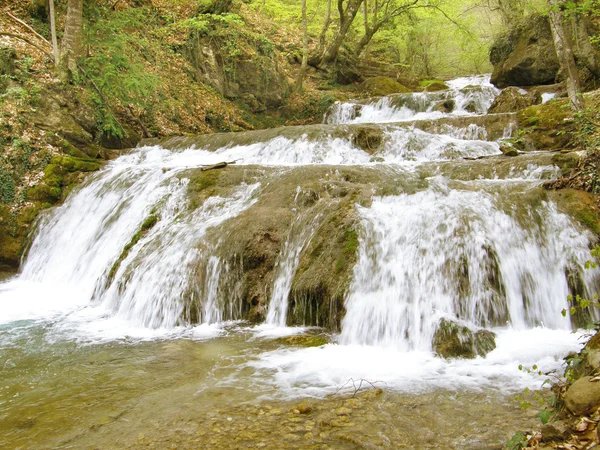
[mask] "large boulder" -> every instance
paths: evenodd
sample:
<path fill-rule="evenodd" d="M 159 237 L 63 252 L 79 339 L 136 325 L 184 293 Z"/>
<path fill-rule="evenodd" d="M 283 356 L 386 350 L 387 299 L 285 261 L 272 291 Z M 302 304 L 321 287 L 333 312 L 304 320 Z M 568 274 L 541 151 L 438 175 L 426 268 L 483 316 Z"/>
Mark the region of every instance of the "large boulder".
<path fill-rule="evenodd" d="M 490 50 L 490 60 L 494 67 L 491 79 L 492 83 L 500 88 L 511 86 L 528 86 L 554 83 L 560 67 L 555 50 L 549 21 L 548 17 L 537 14 L 533 14 L 512 30 L 496 39 Z"/>
<path fill-rule="evenodd" d="M 495 333 L 485 330 L 474 331 L 465 326 L 446 319 L 442 319 L 434 335 L 433 344 L 434 351 L 440 356 L 446 358 L 474 358 L 477 356 L 484 356 L 496 348 L 495 337 Z"/>
<path fill-rule="evenodd" d="M 395 80 L 391 78 L 383 76 L 378 76 L 376 77 L 369 78 L 362 83 L 360 87 L 360 90 L 365 93 L 372 96 L 385 96 L 397 93 L 403 93 L 410 92 L 410 90 Z"/>
<path fill-rule="evenodd" d="M 537 91 L 533 91 L 529 93 L 522 93 L 521 90 L 515 87 L 510 87 L 503 90 L 495 99 L 488 111 L 489 114 L 515 112 L 534 105 L 540 104 L 542 101 L 542 95 Z"/>
<path fill-rule="evenodd" d="M 572 413 L 576 415 L 584 415 L 594 413 L 600 406 L 600 382 L 594 381 L 592 377 L 587 376 L 581 378 L 571 385 L 567 391 L 564 399 L 567 409 Z"/>

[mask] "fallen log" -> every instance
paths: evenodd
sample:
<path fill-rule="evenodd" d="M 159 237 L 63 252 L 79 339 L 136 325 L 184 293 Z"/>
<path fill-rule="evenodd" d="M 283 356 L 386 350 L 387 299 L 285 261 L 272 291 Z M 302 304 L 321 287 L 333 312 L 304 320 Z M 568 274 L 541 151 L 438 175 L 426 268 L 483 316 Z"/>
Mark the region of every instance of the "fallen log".
<path fill-rule="evenodd" d="M 234 164 L 238 161 L 236 159 L 235 161 L 227 162 L 220 162 L 216 164 L 208 166 L 202 166 L 201 169 L 203 171 L 213 170 L 217 169 L 221 169 L 226 167 L 229 165 Z"/>

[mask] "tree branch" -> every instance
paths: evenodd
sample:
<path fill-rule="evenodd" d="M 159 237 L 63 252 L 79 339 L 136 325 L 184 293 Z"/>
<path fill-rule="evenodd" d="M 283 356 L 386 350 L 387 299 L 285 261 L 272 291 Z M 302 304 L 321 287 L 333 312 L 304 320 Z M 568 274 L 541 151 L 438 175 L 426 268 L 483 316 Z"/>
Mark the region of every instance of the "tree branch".
<path fill-rule="evenodd" d="M 41 47 L 24 37 L 13 33 L 4 32 L 0 32 L 0 36 L 5 36 L 15 38 L 23 41 L 36 48 L 41 51 L 48 56 L 49 56 L 53 58 L 55 57 L 50 53 Z"/>
<path fill-rule="evenodd" d="M 10 13 L 8 11 L 4 12 L 12 19 L 14 20 L 25 27 L 35 35 L 49 46 L 51 47 L 52 46 L 49 41 L 48 41 L 42 36 L 37 32 L 29 25 L 23 21 L 14 16 Z"/>

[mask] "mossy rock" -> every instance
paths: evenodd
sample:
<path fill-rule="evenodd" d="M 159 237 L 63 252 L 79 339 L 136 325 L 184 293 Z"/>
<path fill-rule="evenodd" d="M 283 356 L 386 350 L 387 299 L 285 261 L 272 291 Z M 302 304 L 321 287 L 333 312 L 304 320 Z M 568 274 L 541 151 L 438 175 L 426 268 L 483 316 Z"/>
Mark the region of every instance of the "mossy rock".
<path fill-rule="evenodd" d="M 487 330 L 479 330 L 475 332 L 465 326 L 446 319 L 442 319 L 434 336 L 433 347 L 436 353 L 440 356 L 448 359 L 453 358 L 459 358 L 472 359 L 478 356 L 484 356 L 496 348 L 495 337 L 495 333 Z"/>
<path fill-rule="evenodd" d="M 427 92 L 435 92 L 449 89 L 448 85 L 446 85 L 443 81 L 439 80 L 423 80 L 419 82 L 419 86 L 425 90 Z"/>
<path fill-rule="evenodd" d="M 55 156 L 49 163 L 62 167 L 69 172 L 91 172 L 96 171 L 103 167 L 105 161 L 84 158 L 80 158 L 71 156 Z"/>
<path fill-rule="evenodd" d="M 311 347 L 318 347 L 329 344 L 330 342 L 329 338 L 323 335 L 300 335 L 296 335 L 278 338 L 274 341 L 283 345 L 308 348 Z"/>
<path fill-rule="evenodd" d="M 27 190 L 26 198 L 30 201 L 44 202 L 52 204 L 56 203 L 60 200 L 62 193 L 61 189 L 59 187 L 55 187 L 44 184 L 39 184 L 39 185 L 31 187 Z"/>
<path fill-rule="evenodd" d="M 361 85 L 359 89 L 363 92 L 373 96 L 385 96 L 397 93 L 406 93 L 412 91 L 395 80 L 394 79 L 382 76 L 366 79 Z"/>
<path fill-rule="evenodd" d="M 574 189 L 561 189 L 557 191 L 548 191 L 549 196 L 558 206 L 560 210 L 576 220 L 585 227 L 597 235 L 600 235 L 600 212 L 597 207 L 594 198 L 592 194 L 582 191 Z"/>
<path fill-rule="evenodd" d="M 579 143 L 577 136 L 577 125 L 572 112 L 566 99 L 554 100 L 541 105 L 532 106 L 519 111 L 517 115 L 521 136 L 526 148 L 522 149 L 549 150 L 559 150 L 575 148 Z"/>

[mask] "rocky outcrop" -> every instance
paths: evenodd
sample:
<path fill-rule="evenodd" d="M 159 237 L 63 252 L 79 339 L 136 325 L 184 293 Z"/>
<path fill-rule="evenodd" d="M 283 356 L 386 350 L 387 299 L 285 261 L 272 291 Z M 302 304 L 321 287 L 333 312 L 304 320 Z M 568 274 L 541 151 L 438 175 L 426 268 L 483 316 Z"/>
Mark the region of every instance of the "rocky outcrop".
<path fill-rule="evenodd" d="M 554 83 L 559 70 L 559 63 L 555 51 L 548 17 L 537 14 L 530 16 L 514 29 L 496 39 L 490 50 L 490 60 L 494 67 L 491 79 L 492 83 L 500 88 L 511 86 L 530 86 Z"/>
<path fill-rule="evenodd" d="M 534 90 L 528 93 L 522 93 L 521 90 L 515 87 L 510 87 L 503 90 L 494 100 L 488 111 L 489 114 L 506 113 L 519 111 L 530 106 L 536 105 L 542 103 L 542 96 L 538 91 Z"/>
<path fill-rule="evenodd" d="M 256 113 L 281 107 L 290 93 L 290 86 L 286 77 L 280 69 L 276 56 L 270 46 L 246 42 L 246 47 L 253 47 L 254 51 L 240 49 L 244 48 L 243 36 L 236 37 L 236 49 L 232 49 L 226 43 L 213 37 L 192 35 L 184 48 L 184 54 L 193 67 L 193 75 L 197 81 L 211 86 L 228 99 L 244 103 L 252 112 Z"/>

